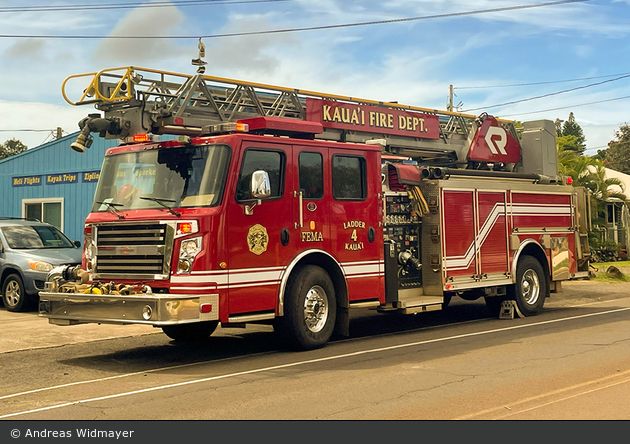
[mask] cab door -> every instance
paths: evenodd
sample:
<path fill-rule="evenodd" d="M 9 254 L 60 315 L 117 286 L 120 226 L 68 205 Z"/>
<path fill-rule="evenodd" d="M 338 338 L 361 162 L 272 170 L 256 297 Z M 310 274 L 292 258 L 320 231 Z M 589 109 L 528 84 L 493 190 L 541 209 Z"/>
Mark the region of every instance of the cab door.
<path fill-rule="evenodd" d="M 342 268 L 346 280 L 350 302 L 377 299 L 384 303 L 384 284 L 382 208 L 382 196 L 380 162 L 380 152 L 365 150 L 356 150 L 335 148 L 330 150 L 330 181 L 332 189 L 330 213 L 331 249 Z"/>
<path fill-rule="evenodd" d="M 293 163 L 297 168 L 293 191 L 295 198 L 294 206 L 295 230 L 295 250 L 296 256 L 307 250 L 330 250 L 330 234 L 329 213 L 331 192 L 329 183 L 325 181 L 329 171 L 328 158 L 329 154 L 327 147 L 303 146 L 293 146 Z"/>
<path fill-rule="evenodd" d="M 292 145 L 244 141 L 235 182 L 235 191 L 230 198 L 226 230 L 227 244 L 229 251 L 228 274 L 229 314 L 275 312 L 282 274 L 293 253 L 292 245 L 295 230 L 293 184 L 295 180 L 295 168 L 291 167 Z M 259 201 L 251 196 L 250 190 L 252 174 L 256 171 L 265 171 L 269 177 L 272 195 Z"/>

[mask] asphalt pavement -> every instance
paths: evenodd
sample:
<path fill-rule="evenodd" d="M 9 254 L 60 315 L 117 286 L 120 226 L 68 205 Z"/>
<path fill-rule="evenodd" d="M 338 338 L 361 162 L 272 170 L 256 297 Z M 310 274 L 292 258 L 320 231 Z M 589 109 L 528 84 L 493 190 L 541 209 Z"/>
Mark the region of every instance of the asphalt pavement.
<path fill-rule="evenodd" d="M 70 344 L 149 334 L 163 334 L 161 330 L 151 326 L 139 325 L 111 325 L 85 324 L 69 326 L 50 325 L 47 318 L 40 318 L 37 312 L 10 312 L 1 306 L 0 311 L 0 353 L 12 352 L 27 349 L 61 346 Z"/>
<path fill-rule="evenodd" d="M 87 324 L 68 326 L 50 325 L 47 318 L 40 318 L 37 312 L 16 313 L 7 311 L 0 303 L 0 353 L 4 353 L 43 347 L 54 347 L 78 343 L 152 334 L 163 334 L 161 329 L 143 325 L 109 325 Z M 606 299 L 612 299 L 630 296 L 630 282 L 608 283 L 581 280 L 579 281 L 567 281 L 562 284 L 562 292 L 553 295 L 546 302 L 546 307 L 557 307 L 581 305 L 593 303 Z"/>

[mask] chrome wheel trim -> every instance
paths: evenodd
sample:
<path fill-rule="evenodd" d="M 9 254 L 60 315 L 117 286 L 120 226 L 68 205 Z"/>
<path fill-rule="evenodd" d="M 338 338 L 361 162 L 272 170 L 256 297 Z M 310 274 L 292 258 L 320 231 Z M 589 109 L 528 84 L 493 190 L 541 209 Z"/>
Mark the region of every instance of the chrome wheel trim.
<path fill-rule="evenodd" d="M 521 294 L 525 303 L 529 305 L 535 305 L 539 299 L 540 295 L 541 288 L 538 274 L 532 269 L 527 269 L 523 275 L 520 286 Z"/>
<path fill-rule="evenodd" d="M 321 331 L 326 324 L 329 315 L 328 298 L 326 292 L 321 286 L 315 285 L 309 289 L 306 295 L 304 303 L 304 319 L 306 327 L 310 332 L 317 333 Z"/>

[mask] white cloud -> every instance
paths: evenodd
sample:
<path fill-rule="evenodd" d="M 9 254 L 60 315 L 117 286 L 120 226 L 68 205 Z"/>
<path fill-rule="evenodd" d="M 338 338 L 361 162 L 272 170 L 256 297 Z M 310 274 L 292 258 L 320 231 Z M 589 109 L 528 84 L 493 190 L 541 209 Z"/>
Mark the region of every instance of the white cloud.
<path fill-rule="evenodd" d="M 9 58 L 18 59 L 33 59 L 42 57 L 45 44 L 44 39 L 35 39 L 31 38 L 18 41 L 7 49 L 4 54 Z"/>
<path fill-rule="evenodd" d="M 111 38 L 102 40 L 94 52 L 94 59 L 100 63 L 136 64 L 150 62 L 154 65 L 157 61 L 181 56 L 181 48 L 173 40 L 165 39 L 149 39 L 143 38 L 137 39 Z M 175 6 L 160 8 L 137 8 L 129 12 L 117 22 L 113 29 L 109 34 L 110 37 L 139 36 L 165 36 L 176 35 L 185 20 L 184 14 Z"/>
<path fill-rule="evenodd" d="M 59 127 L 68 134 L 79 130 L 78 122 L 88 114 L 89 110 L 67 106 L 52 105 L 47 103 L 25 102 L 13 102 L 0 100 L 0 113 L 3 117 L 1 126 L 0 143 L 13 138 L 20 140 L 30 148 L 40 145 L 46 140 L 52 131 Z M 30 131 L 16 131 L 18 130 L 32 130 Z"/>

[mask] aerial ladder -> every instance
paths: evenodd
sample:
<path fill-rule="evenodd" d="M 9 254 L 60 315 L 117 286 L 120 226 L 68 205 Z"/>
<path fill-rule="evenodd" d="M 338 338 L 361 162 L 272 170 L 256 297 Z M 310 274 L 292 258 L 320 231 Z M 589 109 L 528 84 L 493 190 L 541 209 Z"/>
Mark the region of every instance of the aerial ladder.
<path fill-rule="evenodd" d="M 63 98 L 71 105 L 92 105 L 104 114 L 91 114 L 80 122 L 81 133 L 72 147 L 75 151 L 82 152 L 91 145 L 91 133 L 96 132 L 102 137 L 124 139 L 137 134 L 167 134 L 197 137 L 215 132 L 218 125 L 259 116 L 307 120 L 306 99 L 313 98 L 333 102 L 380 107 L 437 116 L 439 120 L 439 137 L 434 139 L 326 128 L 314 138 L 347 142 L 381 144 L 384 152 L 413 158 L 427 165 L 439 165 L 452 168 L 470 168 L 470 163 L 465 157 L 473 136 L 486 115 L 479 116 L 406 105 L 395 102 L 385 102 L 236 80 L 206 75 L 199 71 L 193 75 L 130 66 L 107 69 L 92 73 L 73 75 L 64 80 L 62 87 Z M 514 139 L 519 139 L 513 122 L 506 120 L 498 121 Z M 508 171 L 512 171 L 515 165 L 508 165 Z"/>

